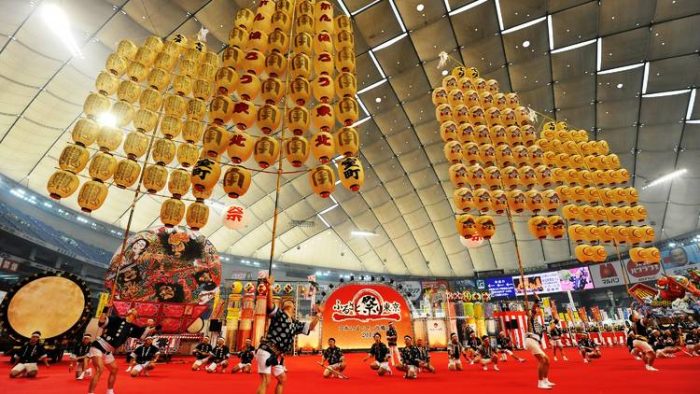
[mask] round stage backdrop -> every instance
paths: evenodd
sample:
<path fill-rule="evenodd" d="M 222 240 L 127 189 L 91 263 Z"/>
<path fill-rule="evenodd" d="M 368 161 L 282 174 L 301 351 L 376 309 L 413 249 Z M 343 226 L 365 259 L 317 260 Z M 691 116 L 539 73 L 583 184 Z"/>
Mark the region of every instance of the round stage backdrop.
<path fill-rule="evenodd" d="M 221 278 L 221 267 L 220 258 L 213 244 L 204 236 L 183 227 L 169 229 L 164 227 L 140 231 L 128 239 L 122 260 L 121 247 L 113 257 L 105 281 L 105 286 L 110 292 L 116 278 L 115 299 L 120 300 L 158 302 L 208 304 L 216 294 Z"/>

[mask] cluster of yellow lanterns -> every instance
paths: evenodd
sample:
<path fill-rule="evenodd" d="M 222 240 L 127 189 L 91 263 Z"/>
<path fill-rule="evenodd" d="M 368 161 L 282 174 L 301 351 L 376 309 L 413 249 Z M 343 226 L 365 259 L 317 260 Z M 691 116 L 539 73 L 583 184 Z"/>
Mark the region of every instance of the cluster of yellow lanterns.
<path fill-rule="evenodd" d="M 206 45 L 199 41 L 189 44 L 185 36 L 177 35 L 172 40 L 164 41 L 156 36 L 149 36 L 141 47 L 129 40 L 124 40 L 119 43 L 115 52 L 108 56 L 105 67 L 96 78 L 95 85 L 96 91 L 88 95 L 83 106 L 84 117 L 75 122 L 71 135 L 74 144 L 66 146 L 59 159 L 59 169 L 50 177 L 47 187 L 51 196 L 57 199 L 68 197 L 76 191 L 80 183 L 78 176 L 89 160 L 88 174 L 91 179 L 80 187 L 77 202 L 83 211 L 88 212 L 101 208 L 107 196 L 107 182 L 111 181 L 119 188 L 131 188 L 143 175 L 143 186 L 151 193 L 157 193 L 167 185 L 173 198 L 166 202 L 168 217 L 165 222 L 175 224 L 180 222 L 186 209 L 180 198 L 190 190 L 190 174 L 186 168 L 191 167 L 199 157 L 198 143 L 204 127 L 203 121 L 214 71 L 219 63 L 219 55 L 206 49 Z M 144 157 L 149 150 L 152 164 L 145 165 L 143 172 L 138 160 Z M 166 166 L 176 160 L 180 166 L 169 173 Z M 99 149 L 91 158 L 88 150 L 94 143 Z M 173 140 L 181 134 L 184 141 L 178 145 Z M 118 160 L 115 155 L 126 156 Z M 116 151 L 121 147 L 123 155 Z"/>
<path fill-rule="evenodd" d="M 621 167 L 619 157 L 610 153 L 607 141 L 589 141 L 586 130 L 569 130 L 566 122 L 545 122 L 539 135 L 534 128 L 530 110 L 520 105 L 517 93 L 499 93 L 498 81 L 481 79 L 476 68 L 459 66 L 453 69 L 433 92 L 432 99 L 444 144 L 444 155 L 450 164 L 448 177 L 455 188 L 453 195 L 454 206 L 461 212 L 456 215 L 456 228 L 462 237 L 481 236 L 488 240 L 495 232 L 494 220 L 485 213 L 492 212 L 497 214 L 530 212 L 534 215 L 528 221 L 528 229 L 537 239 L 562 238 L 566 233 L 577 244 L 576 255 L 581 262 L 604 262 L 608 255 L 602 243 L 637 245 L 654 241 L 654 229 L 649 226 L 631 226 L 632 222 L 645 222 L 647 215 L 645 207 L 638 204 L 638 193 L 634 187 L 623 187 L 630 179 L 629 172 Z M 654 262 L 654 258 L 644 257 L 637 261 Z M 471 216 L 472 210 L 483 216 Z M 567 230 L 567 221 L 574 223 Z"/>
<path fill-rule="evenodd" d="M 293 167 L 302 167 L 311 152 L 320 164 L 309 171 L 309 180 L 316 194 L 326 198 L 335 190 L 336 178 L 330 162 L 334 158 L 341 184 L 356 192 L 364 183 L 364 170 L 358 158 L 359 134 L 353 126 L 359 116 L 355 70 L 354 39 L 350 17 L 343 15 L 334 18 L 332 4 L 327 1 L 274 1 L 260 0 L 256 11 L 246 8 L 237 11 L 227 47 L 221 56 L 208 50 L 205 43 L 178 35 L 166 41 L 151 35 L 141 47 L 125 39 L 107 59 L 105 68 L 96 79 L 96 91 L 88 96 L 83 107 L 85 117 L 76 122 L 72 132 L 73 144 L 66 146 L 59 159 L 59 169 L 50 177 L 47 187 L 51 196 L 57 199 L 69 197 L 80 187 L 78 203 L 83 211 L 90 212 L 101 207 L 107 196 L 107 181 L 120 188 L 132 187 L 142 175 L 146 192 L 156 194 L 167 186 L 171 196 L 161 206 L 160 219 L 167 226 L 177 226 L 185 218 L 188 226 L 196 230 L 206 225 L 210 211 L 204 201 L 210 197 L 223 172 L 223 186 L 229 197 L 236 198 L 246 194 L 253 177 L 249 169 L 241 165 L 252 156 L 262 169 L 274 164 L 282 153 Z M 283 141 L 283 153 L 275 135 L 283 128 L 291 133 Z M 90 180 L 80 186 L 79 174 L 88 166 Z M 186 208 L 181 198 L 190 191 L 196 200 Z M 222 172 L 224 151 L 234 165 Z M 91 157 L 89 150 L 94 143 L 100 150 Z M 143 165 L 137 162 L 151 150 Z M 168 173 L 168 168 L 175 160 L 178 165 Z M 256 127 L 261 136 L 251 136 Z M 313 132 L 309 141 L 303 134 Z"/>
<path fill-rule="evenodd" d="M 278 161 L 281 153 L 293 167 L 302 167 L 312 153 L 319 164 L 309 171 L 309 180 L 315 193 L 326 198 L 335 190 L 336 176 L 329 163 L 338 154 L 346 157 L 337 162 L 340 181 L 350 190 L 357 191 L 364 181 L 364 171 L 358 158 L 359 134 L 352 126 L 359 118 L 359 107 L 354 97 L 357 90 L 355 71 L 354 38 L 350 19 L 346 15 L 335 16 L 330 1 L 284 1 L 260 1 L 256 11 L 244 7 L 237 12 L 229 38 L 229 45 L 222 54 L 223 63 L 216 73 L 214 95 L 209 108 L 210 125 L 205 132 L 203 148 L 214 161 L 225 151 L 234 165 L 224 173 L 223 186 L 230 197 L 236 198 L 245 194 L 250 184 L 251 171 L 240 165 L 252 157 L 259 167 L 265 169 Z M 282 147 L 275 136 L 283 130 L 290 132 L 282 140 Z M 337 121 L 342 125 L 334 135 Z M 233 131 L 228 131 L 226 126 L 233 126 Z M 312 133 L 310 140 L 304 135 Z M 260 135 L 253 135 L 256 128 Z"/>

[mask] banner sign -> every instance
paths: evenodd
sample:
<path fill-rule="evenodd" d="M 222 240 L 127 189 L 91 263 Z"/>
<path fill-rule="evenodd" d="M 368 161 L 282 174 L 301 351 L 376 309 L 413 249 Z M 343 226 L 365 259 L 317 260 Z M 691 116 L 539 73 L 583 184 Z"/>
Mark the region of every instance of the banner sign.
<path fill-rule="evenodd" d="M 515 298 L 515 288 L 511 277 L 497 277 L 495 278 L 486 278 L 485 281 L 486 286 L 492 298 Z"/>
<path fill-rule="evenodd" d="M 680 275 L 687 276 L 690 269 L 700 269 L 700 248 L 698 244 L 694 243 L 688 245 L 678 246 L 666 249 L 661 251 L 662 263 L 668 275 Z"/>
<path fill-rule="evenodd" d="M 588 267 L 576 268 L 566 269 L 559 271 L 560 285 L 562 291 L 580 291 L 594 288 L 593 282 Z"/>
<path fill-rule="evenodd" d="M 607 262 L 589 266 L 590 273 L 595 286 L 598 288 L 624 285 L 624 280 L 622 277 L 622 268 L 618 260 L 614 262 Z"/>
<path fill-rule="evenodd" d="M 403 286 L 402 287 L 403 291 L 407 294 L 407 298 L 412 302 L 417 301 L 421 298 L 422 294 L 422 287 L 420 281 L 405 281 L 397 283 Z"/>
<path fill-rule="evenodd" d="M 431 348 L 443 348 L 447 347 L 447 332 L 445 323 L 445 319 L 429 319 L 426 321 L 428 336 L 428 343 Z"/>
<path fill-rule="evenodd" d="M 557 292 L 561 292 L 561 286 L 558 272 L 546 272 L 542 273 L 525 275 L 525 285 L 522 284 L 520 276 L 513 276 L 512 279 L 515 289 L 517 295 L 524 295 L 524 289 L 527 289 L 528 294 L 532 294 L 534 293 L 541 294 Z"/>
<path fill-rule="evenodd" d="M 381 284 L 346 284 L 338 287 L 328 296 L 325 302 L 326 307 L 323 313 L 322 343 L 326 343 L 328 339 L 332 337 L 338 339 L 338 345 L 344 349 L 366 349 L 370 347 L 373 341 L 372 337 L 375 332 L 380 332 L 384 338 L 389 322 L 393 322 L 399 336 L 412 335 L 413 331 L 409 307 L 406 300 L 397 290 L 390 286 Z"/>

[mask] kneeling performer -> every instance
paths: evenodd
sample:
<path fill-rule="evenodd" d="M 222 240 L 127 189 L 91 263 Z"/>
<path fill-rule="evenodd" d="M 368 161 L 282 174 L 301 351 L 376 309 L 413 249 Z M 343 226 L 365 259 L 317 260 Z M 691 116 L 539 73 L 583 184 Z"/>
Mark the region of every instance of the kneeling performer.
<path fill-rule="evenodd" d="M 199 371 L 202 365 L 206 363 L 209 359 L 212 348 L 209 337 L 203 337 L 200 343 L 196 345 L 196 346 L 192 352 L 196 359 L 190 368 L 194 371 Z"/>
<path fill-rule="evenodd" d="M 225 341 L 223 337 L 220 337 L 217 339 L 216 346 L 211 350 L 209 359 L 210 363 L 206 368 L 207 373 L 212 373 L 216 371 L 218 366 L 221 366 L 221 372 L 224 373 L 226 368 L 228 365 L 228 359 L 230 355 L 228 347 L 225 345 Z"/>
<path fill-rule="evenodd" d="M 148 337 L 143 344 L 137 347 L 131 354 L 132 359 L 130 367 L 127 370 L 133 378 L 138 376 L 143 372 L 147 377 L 149 371 L 154 369 L 154 365 L 158 360 L 160 353 L 159 349 L 153 343 L 153 337 Z"/>
<path fill-rule="evenodd" d="M 232 368 L 232 373 L 242 371 L 246 373 L 251 373 L 252 369 L 252 361 L 254 358 L 255 353 L 255 349 L 252 345 L 252 341 L 250 339 L 246 339 L 245 346 L 237 355 L 241 361 L 237 365 Z"/>
<path fill-rule="evenodd" d="M 323 352 L 323 365 L 328 364 L 328 366 L 324 369 L 323 374 L 323 378 L 328 378 L 333 375 L 337 375 L 345 370 L 346 366 L 343 353 L 342 353 L 341 349 L 336 346 L 336 342 L 334 338 L 328 338 L 328 347 Z"/>
<path fill-rule="evenodd" d="M 377 332 L 373 336 L 374 342 L 371 347 L 368 356 L 363 359 L 363 362 L 373 356 L 376 360 L 370 365 L 370 369 L 377 370 L 379 376 L 382 376 L 387 373 L 391 374 L 392 373 L 390 368 L 388 359 L 390 350 L 385 343 L 381 342 L 381 334 Z"/>
<path fill-rule="evenodd" d="M 405 347 L 400 350 L 401 362 L 397 367 L 398 370 L 405 372 L 404 378 L 409 379 L 413 379 L 417 378 L 418 372 L 420 365 L 420 353 L 418 349 L 413 343 L 412 336 L 404 335 Z"/>

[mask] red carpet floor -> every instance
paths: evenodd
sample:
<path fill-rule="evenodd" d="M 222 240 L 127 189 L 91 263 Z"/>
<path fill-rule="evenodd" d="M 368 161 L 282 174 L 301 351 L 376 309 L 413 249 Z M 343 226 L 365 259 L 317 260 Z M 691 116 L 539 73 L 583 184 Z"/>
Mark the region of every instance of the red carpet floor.
<path fill-rule="evenodd" d="M 406 381 L 397 372 L 392 376 L 378 377 L 362 362 L 363 354 L 347 354 L 349 380 L 322 379 L 322 368 L 315 363 L 321 358 L 317 356 L 288 357 L 287 361 L 289 381 L 285 393 L 294 394 L 323 392 L 327 394 L 414 393 L 433 394 L 474 390 L 485 393 L 543 393 L 536 389 L 536 364 L 530 355 L 520 352 L 528 360 L 523 364 L 512 361 L 500 364 L 501 371 L 482 371 L 480 367 L 473 365 L 460 372 L 448 371 L 446 367 L 446 353 L 437 352 L 432 355 L 437 374 L 422 373 L 416 381 Z M 700 367 L 700 357 L 691 358 L 685 355 L 672 359 L 657 360 L 658 372 L 646 372 L 642 363 L 631 358 L 624 348 L 603 348 L 603 359 L 585 365 L 573 350 L 568 351 L 570 362 L 553 362 L 549 379 L 558 384 L 552 391 L 570 394 L 583 393 L 700 393 L 698 382 Z M 257 374 L 210 374 L 189 371 L 190 358 L 187 363 L 162 365 L 152 372 L 150 377 L 131 378 L 124 372 L 125 366 L 123 360 L 119 360 L 120 372 L 115 390 L 116 394 L 136 393 L 159 394 L 190 393 L 194 394 L 215 393 L 254 393 L 258 380 Z M 6 372 L 0 376 L 0 393 L 24 394 L 87 393 L 87 381 L 74 381 L 68 372 L 66 363 L 47 368 L 41 366 L 38 378 L 10 380 Z M 104 375 L 96 393 L 104 394 L 106 386 Z M 3 364 L 9 373 L 9 364 L 3 359 Z"/>

